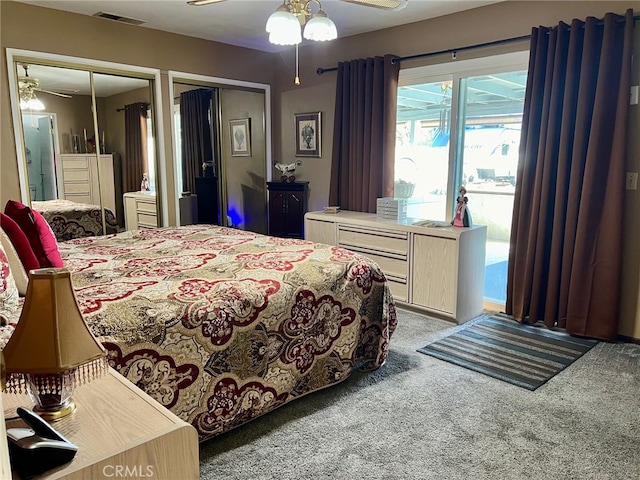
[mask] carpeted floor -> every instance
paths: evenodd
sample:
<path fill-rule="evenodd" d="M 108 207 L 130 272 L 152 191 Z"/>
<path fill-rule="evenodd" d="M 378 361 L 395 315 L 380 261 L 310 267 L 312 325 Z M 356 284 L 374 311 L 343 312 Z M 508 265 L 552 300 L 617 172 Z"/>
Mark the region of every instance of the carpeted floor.
<path fill-rule="evenodd" d="M 314 393 L 201 445 L 201 478 L 233 480 L 256 479 L 354 479 L 515 480 L 526 479 L 627 480 L 640 478 L 640 345 L 600 343 L 535 391 L 530 391 L 417 352 L 419 348 L 460 328 L 450 323 L 401 311 L 398 328 L 392 339 L 390 356 L 386 364 L 375 372 L 356 374 L 339 385 Z"/>

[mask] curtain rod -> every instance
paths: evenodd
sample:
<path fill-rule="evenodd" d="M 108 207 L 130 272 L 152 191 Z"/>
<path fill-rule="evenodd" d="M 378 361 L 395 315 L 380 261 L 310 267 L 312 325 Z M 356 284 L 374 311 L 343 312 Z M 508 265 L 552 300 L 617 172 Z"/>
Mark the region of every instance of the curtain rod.
<path fill-rule="evenodd" d="M 525 36 L 515 37 L 488 42 L 472 45 L 449 49 L 406 56 L 393 58 L 391 63 L 398 63 L 403 61 L 429 57 L 447 53 L 451 53 L 454 57 L 457 52 L 484 47 L 517 42 L 530 39 L 531 35 L 523 35 Z M 319 67 L 316 71 L 319 76 L 326 72 L 337 71 L 339 67 L 333 67 L 325 68 Z"/>
<path fill-rule="evenodd" d="M 504 44 L 518 42 L 531 39 L 531 34 L 504 39 L 456 48 L 424 53 L 401 57 L 392 58 L 392 63 L 397 63 L 402 61 L 428 57 L 450 53 L 451 53 L 454 59 L 456 52 Z M 320 67 L 315 71 L 319 76 L 326 72 L 337 71 L 339 67 L 334 67 L 324 68 Z M 640 19 L 640 14 L 633 17 L 635 22 Z M 622 21 L 625 19 L 620 19 L 617 21 Z"/>
<path fill-rule="evenodd" d="M 125 107 L 116 109 L 117 112 L 124 111 L 125 111 L 126 107 L 125 105 Z M 148 106 L 149 104 L 149 102 L 137 102 L 135 103 L 140 103 L 142 105 Z"/>

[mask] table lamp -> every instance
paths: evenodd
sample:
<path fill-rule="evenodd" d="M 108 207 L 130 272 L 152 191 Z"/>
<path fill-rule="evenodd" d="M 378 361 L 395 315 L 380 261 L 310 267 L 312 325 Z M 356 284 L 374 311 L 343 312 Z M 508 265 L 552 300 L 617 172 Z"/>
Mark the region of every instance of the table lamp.
<path fill-rule="evenodd" d="M 45 268 L 30 271 L 26 297 L 18 324 L 3 351 L 7 378 L 6 390 L 11 393 L 27 392 L 35 403 L 34 410 L 48 421 L 55 421 L 74 412 L 76 407 L 71 397 L 76 387 L 103 375 L 109 370 L 105 349 L 92 334 L 80 311 L 73 289 L 69 270 L 62 268 Z"/>

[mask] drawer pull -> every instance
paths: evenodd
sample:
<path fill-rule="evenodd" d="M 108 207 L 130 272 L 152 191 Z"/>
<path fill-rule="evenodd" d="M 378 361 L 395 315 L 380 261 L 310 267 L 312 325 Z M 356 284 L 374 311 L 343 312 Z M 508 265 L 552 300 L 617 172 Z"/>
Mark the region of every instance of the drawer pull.
<path fill-rule="evenodd" d="M 405 232 L 400 232 L 385 230 L 377 230 L 359 227 L 353 227 L 349 226 L 339 225 L 338 227 L 340 231 L 351 232 L 372 235 L 376 237 L 384 237 L 400 239 L 406 240 L 408 238 L 408 234 Z"/>
<path fill-rule="evenodd" d="M 371 249 L 357 245 L 354 245 L 346 243 L 339 243 L 338 247 L 339 246 L 355 252 L 366 254 L 373 254 L 378 256 L 382 256 L 407 261 L 407 253 L 399 253 L 377 249 Z"/>

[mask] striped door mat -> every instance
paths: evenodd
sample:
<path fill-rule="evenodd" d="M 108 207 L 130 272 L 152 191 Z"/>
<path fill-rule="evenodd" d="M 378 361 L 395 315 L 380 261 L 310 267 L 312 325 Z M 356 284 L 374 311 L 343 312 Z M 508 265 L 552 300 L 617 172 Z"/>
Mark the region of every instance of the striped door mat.
<path fill-rule="evenodd" d="M 534 390 L 568 366 L 598 343 L 594 340 L 573 337 L 563 332 L 551 331 L 545 327 L 521 324 L 505 315 L 483 316 L 480 320 L 470 322 L 452 334 L 417 350 L 417 351 L 531 390 Z"/>

